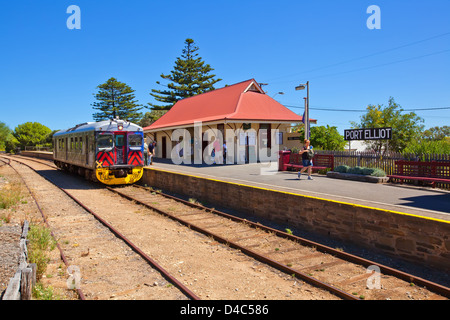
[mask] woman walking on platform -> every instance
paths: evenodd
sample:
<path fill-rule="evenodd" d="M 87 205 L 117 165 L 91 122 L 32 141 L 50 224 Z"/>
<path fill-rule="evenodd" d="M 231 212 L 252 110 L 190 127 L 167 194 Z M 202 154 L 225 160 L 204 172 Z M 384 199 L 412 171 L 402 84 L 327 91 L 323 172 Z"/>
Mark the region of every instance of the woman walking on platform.
<path fill-rule="evenodd" d="M 312 180 L 311 176 L 312 170 L 312 158 L 313 156 L 312 147 L 310 147 L 310 142 L 307 138 L 304 141 L 305 144 L 301 151 L 299 151 L 299 154 L 302 154 L 302 161 L 303 167 L 298 173 L 298 179 L 301 179 L 301 175 L 304 171 L 308 170 L 308 180 Z"/>

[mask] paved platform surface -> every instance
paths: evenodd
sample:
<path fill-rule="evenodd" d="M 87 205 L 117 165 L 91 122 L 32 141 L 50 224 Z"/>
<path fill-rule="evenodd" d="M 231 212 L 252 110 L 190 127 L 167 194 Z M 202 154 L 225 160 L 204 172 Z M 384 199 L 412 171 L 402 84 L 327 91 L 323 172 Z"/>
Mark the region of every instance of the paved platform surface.
<path fill-rule="evenodd" d="M 169 160 L 156 159 L 151 168 L 176 172 L 248 185 L 294 193 L 309 196 L 394 211 L 441 220 L 450 221 L 450 192 L 445 190 L 387 183 L 381 184 L 335 179 L 316 174 L 312 175 L 313 180 L 307 180 L 305 173 L 299 181 L 296 172 L 279 172 L 277 164 L 271 167 L 267 164 L 258 163 L 235 165 L 175 165 Z"/>

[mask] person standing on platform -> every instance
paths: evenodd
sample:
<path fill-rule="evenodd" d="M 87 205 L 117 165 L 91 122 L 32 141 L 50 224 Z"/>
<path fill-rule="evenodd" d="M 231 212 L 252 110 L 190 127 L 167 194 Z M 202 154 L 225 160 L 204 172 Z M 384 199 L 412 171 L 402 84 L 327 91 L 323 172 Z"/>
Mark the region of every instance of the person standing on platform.
<path fill-rule="evenodd" d="M 147 166 L 148 164 L 148 160 L 149 154 L 148 145 L 146 141 L 146 139 L 144 139 L 144 166 Z"/>
<path fill-rule="evenodd" d="M 151 143 L 148 148 L 149 154 L 150 165 L 154 164 L 153 163 L 153 158 L 155 154 L 156 141 L 155 143 L 155 141 Z"/>
<path fill-rule="evenodd" d="M 298 173 L 298 179 L 301 179 L 301 175 L 304 171 L 308 170 L 308 180 L 312 180 L 311 176 L 312 170 L 312 162 L 313 154 L 312 147 L 310 147 L 310 141 L 306 139 L 305 140 L 304 142 L 305 144 L 301 151 L 298 153 L 302 155 L 302 161 L 303 167 Z"/>

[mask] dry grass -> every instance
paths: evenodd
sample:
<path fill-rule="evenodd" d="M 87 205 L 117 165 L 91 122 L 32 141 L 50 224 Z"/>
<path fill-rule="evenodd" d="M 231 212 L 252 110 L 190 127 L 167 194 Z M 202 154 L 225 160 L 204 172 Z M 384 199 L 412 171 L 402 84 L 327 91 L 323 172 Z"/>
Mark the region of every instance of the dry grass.
<path fill-rule="evenodd" d="M 15 182 L 11 182 L 13 183 L 9 183 L 3 187 L 0 191 L 0 209 L 8 209 L 13 206 L 21 200 L 22 196 L 22 189 L 20 184 Z"/>
<path fill-rule="evenodd" d="M 22 184 L 14 179 L 12 180 L 7 180 L 3 177 L 0 177 L 0 221 L 10 222 L 12 212 L 13 212 L 16 204 L 20 203 L 23 197 L 23 188 Z"/>

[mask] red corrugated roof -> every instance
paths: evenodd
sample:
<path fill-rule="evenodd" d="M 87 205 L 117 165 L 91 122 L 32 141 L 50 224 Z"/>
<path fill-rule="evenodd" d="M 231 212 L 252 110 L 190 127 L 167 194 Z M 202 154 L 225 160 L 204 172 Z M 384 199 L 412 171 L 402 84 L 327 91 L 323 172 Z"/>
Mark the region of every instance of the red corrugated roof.
<path fill-rule="evenodd" d="M 252 79 L 242 82 L 178 101 L 167 113 L 151 125 L 144 128 L 145 131 L 150 130 L 187 125 L 191 125 L 198 121 L 206 122 L 223 120 L 264 121 L 278 121 L 301 122 L 303 118 L 296 114 L 270 97 L 263 93 L 260 87 L 254 79 Z"/>

